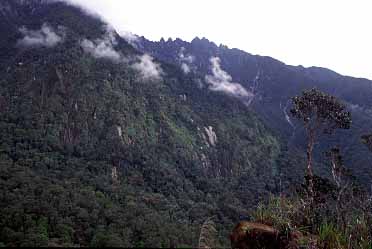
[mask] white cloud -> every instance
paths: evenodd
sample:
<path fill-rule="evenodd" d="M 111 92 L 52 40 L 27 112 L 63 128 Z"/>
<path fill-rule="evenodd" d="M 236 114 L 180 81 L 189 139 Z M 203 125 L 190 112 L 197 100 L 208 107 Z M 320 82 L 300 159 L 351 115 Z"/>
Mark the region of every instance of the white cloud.
<path fill-rule="evenodd" d="M 17 44 L 18 46 L 35 47 L 48 47 L 48 48 L 56 46 L 59 43 L 63 41 L 63 33 L 61 36 L 56 33 L 52 27 L 45 23 L 44 23 L 41 28 L 40 30 L 30 30 L 25 27 L 20 28 L 20 32 L 22 33 L 24 37 L 22 39 L 18 40 Z M 62 33 L 62 28 L 60 28 L 60 32 Z"/>
<path fill-rule="evenodd" d="M 120 59 L 120 54 L 116 51 L 113 48 L 111 44 L 104 42 L 106 41 L 101 40 L 93 42 L 91 40 L 85 39 L 81 42 L 81 45 L 85 51 L 89 53 L 95 57 L 96 58 L 105 58 L 110 59 L 114 61 L 119 61 Z"/>
<path fill-rule="evenodd" d="M 192 63 L 193 63 L 195 58 L 193 57 L 195 56 L 189 55 L 185 55 L 185 48 L 183 47 L 182 46 L 179 52 L 179 56 L 180 60 L 191 64 Z"/>
<path fill-rule="evenodd" d="M 237 97 L 243 98 L 247 98 L 249 103 L 254 98 L 254 94 L 248 91 L 242 86 L 238 83 L 232 82 L 232 77 L 220 67 L 220 58 L 216 57 L 212 57 L 210 58 L 212 73 L 212 75 L 205 75 L 205 79 L 210 86 L 209 87 L 210 90 L 215 91 L 223 92 L 230 95 Z"/>
<path fill-rule="evenodd" d="M 182 63 L 181 66 L 182 71 L 186 74 L 190 73 L 191 71 L 190 67 L 185 63 Z"/>
<path fill-rule="evenodd" d="M 206 37 L 210 40 L 247 51 L 254 54 L 267 55 L 282 60 L 286 63 L 292 65 L 316 66 L 327 67 L 340 73 L 350 75 L 368 77 L 372 79 L 371 61 L 372 55 L 372 32 L 369 32 L 372 19 L 370 12 L 372 8 L 372 1 L 364 0 L 357 1 L 321 0 L 303 1 L 283 0 L 279 1 L 273 0 L 238 0 L 234 1 L 196 0 L 183 1 L 165 0 L 160 1 L 138 0 L 70 0 L 102 15 L 118 30 L 128 30 L 152 40 L 158 40 L 162 37 L 180 38 L 188 41 L 192 40 L 195 36 Z M 315 19 L 313 13 L 318 13 Z M 213 11 L 209 10 L 213 5 Z M 240 32 L 244 29 L 248 32 Z"/>
<path fill-rule="evenodd" d="M 137 58 L 140 60 L 132 65 L 132 67 L 140 73 L 142 78 L 146 80 L 148 80 L 152 79 L 157 80 L 161 79 L 161 74 L 162 76 L 163 72 L 161 68 L 158 64 L 154 62 L 152 57 L 146 54 L 145 54 Z"/>
<path fill-rule="evenodd" d="M 181 62 L 181 68 L 185 74 L 187 74 L 191 72 L 192 67 L 192 63 L 193 63 L 195 59 L 194 56 L 190 55 L 185 55 L 185 48 L 183 47 L 182 46 L 178 54 L 179 61 Z"/>
<path fill-rule="evenodd" d="M 125 39 L 128 43 L 137 48 L 137 43 L 139 39 L 139 37 L 131 32 L 127 31 L 120 31 L 119 34 L 121 37 Z"/>
<path fill-rule="evenodd" d="M 123 59 L 122 58 L 121 54 L 117 51 L 116 51 L 114 47 L 117 43 L 113 29 L 108 26 L 106 28 L 106 32 L 103 38 L 101 39 L 97 39 L 93 41 L 86 39 L 82 40 L 80 45 L 84 50 L 86 52 L 90 54 L 96 58 L 104 58 L 109 59 L 115 62 L 119 62 Z"/>

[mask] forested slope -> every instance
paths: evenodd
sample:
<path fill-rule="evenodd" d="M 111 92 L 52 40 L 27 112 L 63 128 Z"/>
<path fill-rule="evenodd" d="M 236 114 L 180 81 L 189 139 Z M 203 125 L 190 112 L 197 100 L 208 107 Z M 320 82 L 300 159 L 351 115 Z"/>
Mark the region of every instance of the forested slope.
<path fill-rule="evenodd" d="M 84 246 L 147 246 L 154 247 L 178 245 L 196 246 L 201 224 L 209 217 L 213 216 L 219 229 L 219 243 L 227 245 L 227 235 L 234 223 L 261 199 L 277 188 L 276 178 L 281 147 L 274 135 L 246 105 L 236 98 L 222 93 L 209 91 L 197 77 L 186 75 L 176 66 L 158 61 L 138 51 L 120 37 L 103 22 L 75 7 L 58 2 L 5 0 L 0 3 L 0 29 L 2 34 L 0 50 L 1 59 L 0 102 L 0 183 L 1 187 L 0 202 L 0 243 L 9 246 L 79 245 Z M 144 65 L 148 65 L 159 73 L 141 71 Z"/>

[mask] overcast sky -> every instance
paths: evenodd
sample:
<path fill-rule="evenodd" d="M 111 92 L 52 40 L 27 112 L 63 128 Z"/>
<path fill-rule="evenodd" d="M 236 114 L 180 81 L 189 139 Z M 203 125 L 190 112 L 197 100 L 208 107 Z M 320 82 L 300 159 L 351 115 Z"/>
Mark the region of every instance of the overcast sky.
<path fill-rule="evenodd" d="M 102 15 L 119 31 L 129 31 L 152 40 L 158 40 L 162 37 L 180 38 L 189 42 L 196 36 L 205 37 L 219 45 L 221 43 L 231 48 L 236 47 L 253 54 L 266 55 L 273 57 L 291 65 L 316 66 L 326 67 L 342 74 L 372 79 L 372 0 L 366 0 L 201 0 L 74 0 L 70 0 L 79 3 Z"/>

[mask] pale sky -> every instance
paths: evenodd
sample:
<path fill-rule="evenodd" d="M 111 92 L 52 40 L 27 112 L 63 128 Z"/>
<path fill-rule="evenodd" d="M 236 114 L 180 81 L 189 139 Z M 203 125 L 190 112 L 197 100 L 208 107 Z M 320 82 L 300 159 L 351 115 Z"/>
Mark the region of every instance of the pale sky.
<path fill-rule="evenodd" d="M 372 79 L 372 0 L 366 0 L 201 0 L 74 0 L 70 0 L 79 3 L 102 15 L 108 21 L 119 31 L 129 31 L 152 40 L 158 40 L 162 37 L 180 38 L 189 42 L 196 36 L 205 37 L 219 45 L 221 43 L 231 48 L 238 48 L 250 53 L 270 56 L 280 60 L 289 65 L 317 66 L 329 68 L 341 74 Z"/>

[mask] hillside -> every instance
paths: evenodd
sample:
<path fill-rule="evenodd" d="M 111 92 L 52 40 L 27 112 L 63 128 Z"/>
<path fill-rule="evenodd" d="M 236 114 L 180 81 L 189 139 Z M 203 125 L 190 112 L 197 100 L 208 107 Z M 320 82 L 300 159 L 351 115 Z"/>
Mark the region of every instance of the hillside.
<path fill-rule="evenodd" d="M 231 49 L 223 45 L 218 46 L 205 38 L 196 38 L 190 42 L 186 42 L 180 39 L 171 39 L 152 42 L 143 37 L 139 37 L 137 41 L 137 47 L 141 50 L 148 53 L 161 60 L 182 67 L 186 64 L 190 71 L 186 74 L 194 74 L 203 79 L 214 70 L 210 59 L 218 57 L 220 61 L 220 67 L 231 77 L 231 81 L 239 84 L 249 91 L 252 96 L 249 107 L 258 114 L 259 118 L 274 132 L 289 149 L 291 155 L 298 148 L 305 148 L 305 135 L 300 124 L 290 116 L 289 111 L 291 107 L 290 97 L 300 95 L 302 91 L 315 87 L 337 97 L 347 105 L 352 114 L 353 123 L 350 130 L 337 133 L 333 138 L 324 137 L 326 142 L 316 145 L 318 163 L 324 164 L 324 151 L 335 145 L 340 145 L 346 161 L 346 165 L 361 182 L 369 189 L 372 178 L 371 162 L 372 158 L 366 147 L 361 142 L 361 136 L 370 132 L 372 125 L 372 81 L 365 79 L 356 78 L 340 75 L 328 69 L 315 67 L 305 68 L 301 66 L 290 66 L 270 57 L 254 55 L 235 48 Z M 327 174 L 320 165 L 318 166 L 321 175 Z M 284 175 L 290 174 L 291 170 Z"/>
<path fill-rule="evenodd" d="M 371 155 L 361 141 L 361 135 L 372 133 L 372 81 L 342 76 L 327 69 L 293 67 L 271 58 L 254 55 L 198 38 L 189 43 L 179 39 L 166 41 L 152 42 L 143 37 L 128 41 L 100 18 L 79 8 L 59 1 L 37 0 L 1 0 L 0 9 L 0 246 L 91 246 L 132 247 L 197 247 L 201 228 L 206 221 L 213 221 L 217 232 L 215 246 L 229 247 L 229 234 L 238 220 L 255 218 L 257 204 L 270 199 L 272 195 L 290 193 L 301 188 L 305 166 L 304 135 L 301 125 L 289 116 L 290 98 L 300 94 L 302 90 L 315 87 L 338 97 L 352 112 L 353 127 L 317 145 L 316 172 L 321 177 L 319 181 L 331 189 L 327 194 L 332 195 L 338 191 L 326 179 L 332 174 L 323 152 L 331 146 L 339 144 L 347 166 L 354 178 L 357 191 L 360 183 L 367 190 L 372 180 Z"/>
<path fill-rule="evenodd" d="M 229 232 L 235 222 L 260 200 L 276 189 L 275 175 L 278 171 L 278 160 L 281 149 L 280 143 L 261 121 L 259 117 L 238 99 L 220 92 L 209 91 L 198 78 L 184 75 L 178 67 L 155 59 L 135 49 L 102 21 L 75 7 L 58 2 L 2 0 L 0 4 L 0 30 L 5 39 L 1 38 L 0 123 L 0 183 L 1 187 L 0 242 L 8 246 L 73 246 L 147 246 L 154 247 L 178 245 L 196 246 L 200 225 L 209 217 L 215 217 L 219 231 L 219 243 L 226 245 Z"/>

